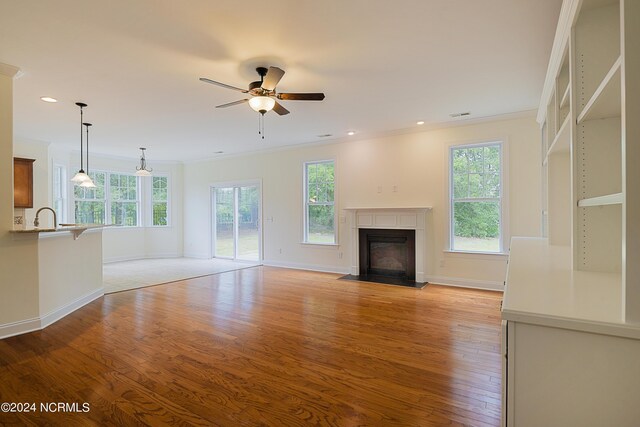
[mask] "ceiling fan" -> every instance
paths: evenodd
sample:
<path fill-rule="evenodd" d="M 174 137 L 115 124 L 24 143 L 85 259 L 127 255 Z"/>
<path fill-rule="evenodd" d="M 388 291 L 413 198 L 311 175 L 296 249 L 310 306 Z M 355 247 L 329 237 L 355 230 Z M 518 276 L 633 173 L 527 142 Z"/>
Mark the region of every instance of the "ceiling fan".
<path fill-rule="evenodd" d="M 248 102 L 251 108 L 262 115 L 271 110 L 275 111 L 279 115 L 286 115 L 290 112 L 276 100 L 315 101 L 322 101 L 326 96 L 322 93 L 277 93 L 275 88 L 285 73 L 282 69 L 273 66 L 268 68 L 262 67 L 255 68 L 260 77 L 260 81 L 255 81 L 250 83 L 247 90 L 222 83 L 206 78 L 200 78 L 201 81 L 237 91 L 251 95 L 251 97 L 237 101 L 216 106 L 216 108 L 224 108 L 242 104 Z"/>

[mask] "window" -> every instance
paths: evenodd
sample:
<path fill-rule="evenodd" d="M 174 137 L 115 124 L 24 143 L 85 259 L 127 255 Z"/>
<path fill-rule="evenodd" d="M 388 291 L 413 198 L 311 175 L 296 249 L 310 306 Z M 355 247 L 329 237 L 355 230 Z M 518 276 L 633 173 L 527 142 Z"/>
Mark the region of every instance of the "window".
<path fill-rule="evenodd" d="M 81 223 L 111 224 L 123 226 L 138 226 L 139 197 L 138 178 L 133 175 L 103 172 L 90 172 L 89 175 L 95 183 L 96 188 L 86 188 L 76 185 L 74 187 L 75 209 L 75 223 Z"/>
<path fill-rule="evenodd" d="M 152 176 L 152 226 L 167 226 L 169 222 L 168 219 L 168 178 L 165 176 Z"/>
<path fill-rule="evenodd" d="M 106 199 L 105 194 L 105 188 L 106 172 L 90 172 L 89 174 L 96 186 L 95 188 L 86 188 L 74 185 L 75 211 L 75 223 L 86 223 L 105 224 Z"/>
<path fill-rule="evenodd" d="M 66 168 L 63 166 L 55 164 L 53 171 L 53 186 L 52 190 L 53 200 L 53 207 L 57 215 L 58 223 L 63 223 L 67 222 L 66 216 L 67 208 L 66 204 L 67 196 L 67 189 Z"/>
<path fill-rule="evenodd" d="M 321 161 L 317 162 L 306 162 L 304 168 L 305 190 L 305 216 L 304 241 L 308 243 L 327 244 L 333 244 L 336 242 L 335 219 L 335 191 L 335 174 L 334 161 Z"/>
<path fill-rule="evenodd" d="M 110 209 L 111 215 L 111 224 L 122 226 L 138 226 L 138 181 L 137 177 L 133 175 L 119 174 L 111 173 L 109 176 Z"/>
<path fill-rule="evenodd" d="M 450 238 L 450 249 L 455 251 L 490 252 L 502 252 L 502 164 L 502 145 L 499 141 L 493 143 L 450 147 L 450 207 L 451 211 Z"/>

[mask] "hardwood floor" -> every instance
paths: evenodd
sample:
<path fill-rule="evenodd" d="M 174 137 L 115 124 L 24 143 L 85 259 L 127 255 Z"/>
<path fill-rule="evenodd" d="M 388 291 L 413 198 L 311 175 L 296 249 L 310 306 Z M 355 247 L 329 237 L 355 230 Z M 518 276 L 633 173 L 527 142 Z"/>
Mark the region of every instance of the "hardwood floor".
<path fill-rule="evenodd" d="M 111 425 L 322 426 L 441 426 L 448 425 L 499 426 L 501 398 L 500 315 L 501 293 L 431 285 L 421 290 L 362 282 L 336 280 L 339 275 L 263 267 L 258 267 L 159 286 L 107 295 L 41 331 L 0 341 L 0 402 L 35 402 L 37 413 L 0 413 L 1 425 Z M 39 404 L 51 402 L 89 403 L 89 412 L 42 412 Z"/>

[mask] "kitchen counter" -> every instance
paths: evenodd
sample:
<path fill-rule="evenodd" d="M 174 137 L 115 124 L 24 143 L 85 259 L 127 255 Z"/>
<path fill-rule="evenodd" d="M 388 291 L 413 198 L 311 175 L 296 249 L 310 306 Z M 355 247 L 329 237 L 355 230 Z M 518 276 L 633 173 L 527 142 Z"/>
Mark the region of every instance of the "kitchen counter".
<path fill-rule="evenodd" d="M 68 232 L 74 235 L 74 239 L 77 239 L 84 231 L 94 229 L 101 229 L 112 225 L 94 224 L 70 224 L 68 225 L 63 225 L 56 228 L 30 227 L 32 228 L 10 230 L 10 233 L 19 234 L 29 234 L 52 233 L 64 233 Z"/>

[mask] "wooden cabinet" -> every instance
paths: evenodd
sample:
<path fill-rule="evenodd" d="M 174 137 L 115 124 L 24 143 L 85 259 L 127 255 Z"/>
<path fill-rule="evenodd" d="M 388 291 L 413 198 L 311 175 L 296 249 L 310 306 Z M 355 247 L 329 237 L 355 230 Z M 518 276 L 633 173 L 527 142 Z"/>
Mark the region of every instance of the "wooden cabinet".
<path fill-rule="evenodd" d="M 516 238 L 512 239 L 502 311 L 505 329 L 503 347 L 505 352 L 504 405 L 507 426 L 637 426 L 640 414 L 637 398 L 640 393 L 640 236 L 640 122 L 640 24 L 640 0 L 564 0 L 538 115 L 542 133 L 542 238 Z"/>
<path fill-rule="evenodd" d="M 14 158 L 14 208 L 33 208 L 33 167 L 34 159 L 18 158 Z"/>

